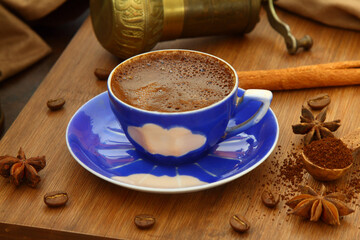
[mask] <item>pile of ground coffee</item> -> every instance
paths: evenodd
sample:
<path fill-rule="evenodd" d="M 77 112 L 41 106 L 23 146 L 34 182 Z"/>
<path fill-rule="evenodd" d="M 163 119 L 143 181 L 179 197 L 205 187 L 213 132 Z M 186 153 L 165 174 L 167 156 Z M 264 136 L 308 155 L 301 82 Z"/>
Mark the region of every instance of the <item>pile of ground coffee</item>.
<path fill-rule="evenodd" d="M 316 165 L 324 168 L 333 169 L 342 169 L 348 166 L 353 163 L 353 159 L 351 151 L 340 139 L 334 138 L 325 138 L 320 140 L 312 142 L 304 147 L 304 153 L 308 160 Z"/>
<path fill-rule="evenodd" d="M 312 179 L 309 173 L 305 170 L 301 153 L 304 147 L 302 144 L 298 145 L 291 143 L 293 147 L 288 151 L 282 151 L 282 146 L 278 145 L 276 150 L 274 151 L 273 156 L 270 161 L 270 166 L 266 174 L 262 175 L 265 181 L 264 188 L 268 188 L 270 187 L 280 195 L 282 201 L 286 201 L 298 194 L 299 194 L 299 185 L 310 185 L 316 188 L 314 185 L 318 181 Z M 344 202 L 351 203 L 356 207 L 360 207 L 360 202 L 357 201 L 360 199 L 360 161 L 354 161 L 350 171 L 339 180 L 330 182 L 318 182 L 320 184 L 324 184 L 327 189 L 327 193 L 334 192 L 339 192 L 344 194 L 348 197 Z"/>

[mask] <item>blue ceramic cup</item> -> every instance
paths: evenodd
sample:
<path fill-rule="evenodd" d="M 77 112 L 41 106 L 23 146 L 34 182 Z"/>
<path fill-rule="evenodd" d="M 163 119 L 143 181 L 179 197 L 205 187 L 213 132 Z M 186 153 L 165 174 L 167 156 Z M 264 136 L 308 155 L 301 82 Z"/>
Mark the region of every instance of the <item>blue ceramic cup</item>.
<path fill-rule="evenodd" d="M 208 150 L 220 141 L 236 135 L 240 133 L 259 122 L 268 111 L 272 98 L 272 93 L 267 90 L 262 90 L 252 89 L 244 91 L 238 91 L 238 86 L 239 80 L 236 72 L 232 66 L 223 60 L 215 56 L 197 51 L 187 50 L 159 50 L 138 55 L 128 59 L 116 66 L 109 76 L 108 83 L 108 91 L 112 110 L 119 121 L 124 132 L 129 140 L 139 152 L 143 154 L 145 158 L 154 161 L 159 164 L 173 165 L 177 165 L 190 162 L 195 160 L 206 154 Z M 180 112 L 169 112 L 149 111 L 132 106 L 125 102 L 115 95 L 111 87 L 111 81 L 114 81 L 113 74 L 119 68 L 135 59 L 141 56 L 156 54 L 163 54 L 174 53 L 174 51 L 186 51 L 189 57 L 201 54 L 205 59 L 209 58 L 227 66 L 233 73 L 234 86 L 228 95 L 214 104 L 195 110 Z M 235 115 L 242 114 L 242 109 L 252 101 L 256 101 L 260 102 L 258 109 L 254 109 L 255 113 L 243 122 L 235 125 L 230 123 L 233 119 Z M 244 92 L 243 96 L 238 96 L 238 92 Z"/>

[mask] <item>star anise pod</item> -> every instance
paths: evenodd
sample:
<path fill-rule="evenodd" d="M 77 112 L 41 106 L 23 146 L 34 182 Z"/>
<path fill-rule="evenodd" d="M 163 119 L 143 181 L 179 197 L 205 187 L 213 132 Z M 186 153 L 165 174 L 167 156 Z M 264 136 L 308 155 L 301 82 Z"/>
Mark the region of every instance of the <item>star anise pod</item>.
<path fill-rule="evenodd" d="M 46 166 L 45 156 L 38 157 L 34 157 L 26 159 L 24 151 L 20 147 L 17 157 L 8 156 L 8 155 L 4 156 L 0 156 L 0 175 L 6 178 L 10 178 L 10 182 L 11 182 L 17 186 L 21 184 L 22 182 L 26 182 L 29 186 L 34 187 L 40 182 L 40 177 L 37 173 L 41 170 Z"/>
<path fill-rule="evenodd" d="M 335 136 L 331 133 L 337 130 L 340 126 L 340 120 L 334 120 L 330 122 L 325 122 L 327 110 L 327 107 L 325 108 L 315 117 L 309 109 L 303 106 L 302 105 L 302 109 L 300 119 L 300 124 L 292 125 L 293 132 L 296 134 L 306 134 L 304 138 L 304 144 L 306 145 L 310 143 L 315 140 L 319 140 L 323 138 L 332 137 Z"/>
<path fill-rule="evenodd" d="M 289 200 L 286 204 L 293 209 L 291 213 L 300 216 L 310 219 L 310 221 L 317 221 L 320 219 L 324 222 L 331 225 L 340 225 L 340 217 L 350 214 L 355 211 L 346 206 L 346 205 L 343 201 L 345 200 L 346 196 L 343 194 L 336 192 L 325 195 L 326 188 L 323 184 L 318 195 L 311 187 L 307 186 L 300 186 L 300 190 L 302 194 L 293 198 Z"/>

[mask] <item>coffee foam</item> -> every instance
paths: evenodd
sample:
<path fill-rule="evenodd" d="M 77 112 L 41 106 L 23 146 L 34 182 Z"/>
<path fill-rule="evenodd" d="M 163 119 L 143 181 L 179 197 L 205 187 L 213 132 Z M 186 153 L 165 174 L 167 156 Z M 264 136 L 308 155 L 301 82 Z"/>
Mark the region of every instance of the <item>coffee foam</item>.
<path fill-rule="evenodd" d="M 115 70 L 111 84 L 112 91 L 118 98 L 131 105 L 146 110 L 164 112 L 181 112 L 199 109 L 210 105 L 221 100 L 229 94 L 233 88 L 235 83 L 235 79 L 233 71 L 220 60 L 203 55 L 196 55 L 192 53 L 181 51 L 174 51 L 163 53 L 154 53 L 129 60 Z"/>

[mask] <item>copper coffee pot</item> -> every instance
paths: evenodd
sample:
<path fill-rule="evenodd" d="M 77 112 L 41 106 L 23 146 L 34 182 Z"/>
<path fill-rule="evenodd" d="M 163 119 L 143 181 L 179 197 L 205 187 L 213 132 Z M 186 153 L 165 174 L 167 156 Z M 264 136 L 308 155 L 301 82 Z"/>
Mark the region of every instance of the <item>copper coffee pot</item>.
<path fill-rule="evenodd" d="M 259 20 L 259 16 L 261 5 L 265 8 L 271 26 L 284 37 L 287 49 L 290 54 L 295 54 L 299 48 L 310 49 L 312 45 L 312 40 L 310 36 L 306 35 L 302 39 L 298 40 L 291 34 L 289 26 L 280 20 L 276 14 L 272 0 L 90 0 L 90 11 L 94 31 L 98 40 L 105 49 L 122 59 L 125 59 L 134 55 L 151 50 L 159 41 L 170 40 L 181 38 L 206 36 L 217 35 L 240 34 L 247 33 L 253 30 Z"/>

